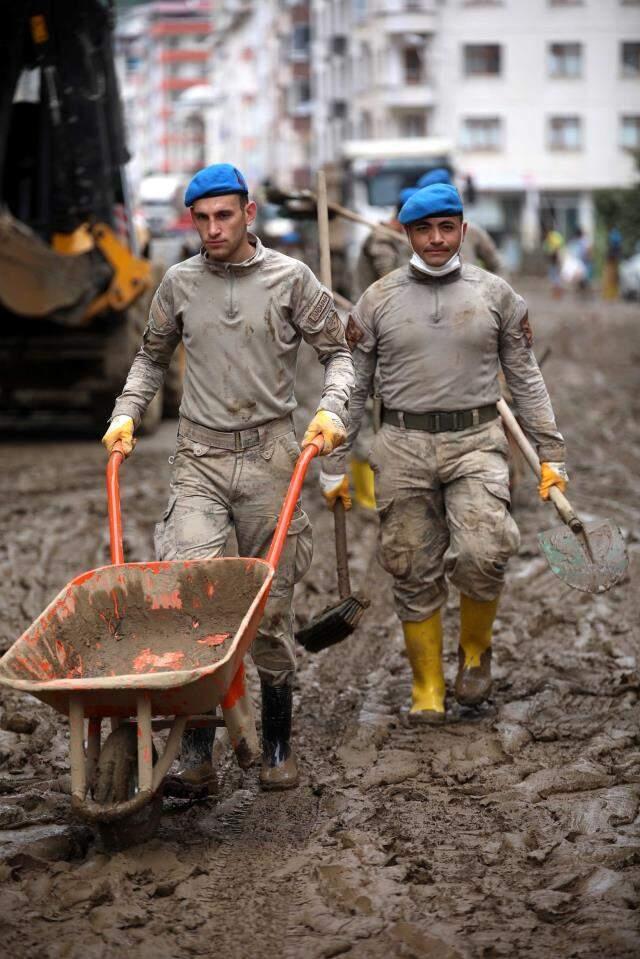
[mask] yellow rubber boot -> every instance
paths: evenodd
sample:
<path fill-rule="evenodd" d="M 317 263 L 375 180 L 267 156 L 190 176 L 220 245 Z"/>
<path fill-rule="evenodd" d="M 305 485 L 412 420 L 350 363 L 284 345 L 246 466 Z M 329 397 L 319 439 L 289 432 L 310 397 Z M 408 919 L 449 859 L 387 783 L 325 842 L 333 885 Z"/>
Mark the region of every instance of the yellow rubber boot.
<path fill-rule="evenodd" d="M 491 653 L 492 629 L 498 606 L 498 598 L 487 602 L 477 601 L 461 593 L 460 602 L 460 643 L 458 653 L 459 663 L 455 686 L 455 695 L 458 702 L 466 706 L 476 706 L 488 699 L 491 689 Z"/>
<path fill-rule="evenodd" d="M 445 685 L 442 661 L 442 624 L 440 610 L 422 622 L 403 622 L 403 628 L 406 647 L 413 674 L 412 699 L 410 718 L 416 722 L 435 723 L 442 722 L 445 717 Z"/>
<path fill-rule="evenodd" d="M 353 458 L 350 465 L 353 482 L 354 492 L 354 497 L 358 505 L 366 509 L 375 510 L 376 506 L 374 482 L 374 475 L 373 471 L 367 462 Z"/>

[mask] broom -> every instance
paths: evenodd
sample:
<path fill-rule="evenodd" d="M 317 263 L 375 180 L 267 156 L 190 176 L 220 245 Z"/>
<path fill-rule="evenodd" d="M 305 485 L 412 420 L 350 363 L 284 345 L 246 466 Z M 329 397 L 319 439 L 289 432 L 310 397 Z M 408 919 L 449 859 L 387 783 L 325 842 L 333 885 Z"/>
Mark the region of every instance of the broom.
<path fill-rule="evenodd" d="M 359 597 L 351 593 L 350 579 L 348 565 L 345 510 L 342 502 L 338 499 L 334 506 L 334 516 L 339 602 L 328 607 L 296 633 L 296 639 L 308 652 L 316 653 L 342 641 L 352 634 L 370 603 L 365 597 Z"/>
<path fill-rule="evenodd" d="M 341 601 L 328 607 L 304 627 L 296 633 L 296 639 L 307 651 L 315 653 L 344 640 L 354 631 L 369 603 L 365 597 L 360 598 L 352 594 L 348 565 L 346 523 L 345 509 L 341 500 L 337 500 L 334 506 L 334 523 L 339 597 Z M 326 183 L 324 171 L 319 171 L 318 176 L 317 207 L 320 254 L 320 270 L 321 280 L 328 289 L 332 289 Z"/>

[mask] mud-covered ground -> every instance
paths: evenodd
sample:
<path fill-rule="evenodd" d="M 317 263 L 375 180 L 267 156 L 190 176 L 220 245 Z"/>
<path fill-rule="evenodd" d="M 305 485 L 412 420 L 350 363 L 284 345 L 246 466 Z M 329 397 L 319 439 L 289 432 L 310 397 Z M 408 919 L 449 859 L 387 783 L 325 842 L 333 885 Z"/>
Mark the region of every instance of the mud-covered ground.
<path fill-rule="evenodd" d="M 301 655 L 296 695 L 295 735 L 304 774 L 303 784 L 290 794 L 262 794 L 254 771 L 242 775 L 221 741 L 216 751 L 221 785 L 217 799 L 192 806 L 167 799 L 157 839 L 111 857 L 101 852 L 90 830 L 70 817 L 67 722 L 36 701 L 0 690 L 0 942 L 2 955 L 119 959 L 133 949 L 143 959 L 222 955 L 234 959 L 250 956 L 461 959 L 465 957 L 631 957 L 640 954 L 638 891 L 640 880 L 640 687 L 637 667 L 640 546 L 640 413 L 637 372 L 640 346 L 638 307 L 577 300 L 551 301 L 541 287 L 528 287 L 538 353 L 553 347 L 544 370 L 569 448 L 572 500 L 586 518 L 610 517 L 624 529 L 631 562 L 631 580 L 598 597 L 571 590 L 551 574 L 535 543 L 537 531 L 557 524 L 552 509 L 537 502 L 529 480 L 518 490 L 516 514 L 522 533 L 521 551 L 512 564 L 496 627 L 494 700 L 478 713 L 451 706 L 448 724 L 438 729 L 411 727 L 405 719 L 411 681 L 387 579 L 374 559 L 376 518 L 356 509 L 350 517 L 354 582 L 373 599 L 364 624 L 353 640 L 315 657 Z M 53 434 L 4 443 L 0 519 L 0 645 L 5 650 L 73 575 L 108 561 L 101 447 L 82 438 L 53 442 Z M 124 469 L 124 513 L 128 558 L 151 556 L 151 529 L 165 501 L 167 469 L 175 422 L 143 441 Z M 300 617 L 320 611 L 335 583 L 330 521 L 311 482 L 304 497 L 316 530 L 313 568 L 297 592 Z M 455 672 L 457 598 L 452 595 L 446 617 L 447 676 Z M 319 378 L 312 357 L 305 353 L 304 400 L 311 407 Z"/>

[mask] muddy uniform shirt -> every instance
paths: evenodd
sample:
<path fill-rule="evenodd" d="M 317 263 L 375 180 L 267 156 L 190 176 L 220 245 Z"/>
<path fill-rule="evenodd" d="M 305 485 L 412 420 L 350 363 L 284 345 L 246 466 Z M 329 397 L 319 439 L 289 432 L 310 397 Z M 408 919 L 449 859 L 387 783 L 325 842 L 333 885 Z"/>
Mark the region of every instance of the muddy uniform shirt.
<path fill-rule="evenodd" d="M 351 422 L 347 443 L 327 459 L 326 470 L 337 473 L 343 471 L 344 457 L 357 434 L 363 410 L 377 367 L 381 397 L 384 408 L 413 413 L 466 410 L 494 403 L 500 398 L 498 375 L 501 366 L 524 428 L 534 441 L 542 460 L 563 461 L 564 443 L 555 421 L 549 397 L 532 349 L 532 338 L 525 302 L 504 280 L 478 267 L 465 265 L 460 270 L 442 278 L 431 278 L 409 265 L 388 275 L 369 288 L 356 305 L 347 327 L 347 337 L 353 349 L 357 383 L 351 398 Z"/>
<path fill-rule="evenodd" d="M 123 414 L 131 416 L 137 426 L 150 401 L 161 386 L 172 355 L 181 339 L 185 346 L 186 368 L 180 414 L 193 422 L 215 430 L 233 431 L 257 427 L 290 414 L 295 409 L 294 384 L 298 349 L 302 338 L 313 346 L 326 371 L 320 407 L 336 413 L 346 424 L 348 398 L 353 382 L 353 363 L 331 297 L 304 263 L 264 247 L 256 237 L 250 237 L 256 251 L 252 257 L 240 264 L 217 263 L 200 254 L 170 268 L 154 296 L 143 344 L 134 361 L 122 394 L 117 400 L 112 416 Z"/>

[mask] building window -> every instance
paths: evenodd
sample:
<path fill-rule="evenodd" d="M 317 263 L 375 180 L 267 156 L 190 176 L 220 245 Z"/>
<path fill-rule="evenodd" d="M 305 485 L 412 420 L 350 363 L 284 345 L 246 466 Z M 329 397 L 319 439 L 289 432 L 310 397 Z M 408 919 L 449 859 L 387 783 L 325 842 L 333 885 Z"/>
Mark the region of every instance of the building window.
<path fill-rule="evenodd" d="M 414 85 L 423 82 L 423 63 L 421 51 L 415 45 L 404 49 L 403 53 L 404 73 L 405 83 Z"/>
<path fill-rule="evenodd" d="M 501 72 L 501 46 L 497 44 L 466 44 L 463 49 L 464 57 L 464 75 L 469 76 L 498 76 Z"/>
<path fill-rule="evenodd" d="M 368 0 L 353 0 L 352 5 L 353 15 L 356 21 L 357 22 L 361 22 L 366 19 L 368 12 Z"/>
<path fill-rule="evenodd" d="M 294 25 L 292 33 L 292 50 L 294 54 L 301 54 L 305 55 L 309 53 L 310 37 L 310 25 L 306 23 Z"/>
<path fill-rule="evenodd" d="M 623 42 L 621 45 L 621 65 L 623 77 L 634 77 L 636 78 L 640 76 L 640 42 Z"/>
<path fill-rule="evenodd" d="M 620 144 L 623 149 L 640 150 L 640 115 L 628 115 L 621 117 L 620 128 Z"/>
<path fill-rule="evenodd" d="M 461 144 L 463 149 L 492 151 L 499 150 L 502 144 L 502 125 L 500 117 L 470 117 L 463 120 Z"/>
<path fill-rule="evenodd" d="M 574 78 L 582 76 L 582 44 L 578 43 L 551 43 L 548 47 L 548 68 L 549 76 L 558 78 L 562 77 L 569 78 Z"/>
<path fill-rule="evenodd" d="M 561 117 L 552 117 L 549 119 L 548 134 L 548 144 L 550 149 L 555 150 L 580 150 L 582 147 L 582 123 L 580 118 L 575 116 L 565 116 Z"/>
<path fill-rule="evenodd" d="M 299 115 L 305 114 L 310 110 L 311 100 L 311 87 L 309 79 L 294 79 L 287 89 L 289 112 Z"/>
<path fill-rule="evenodd" d="M 426 135 L 426 115 L 422 112 L 420 113 L 406 113 L 400 117 L 399 125 L 400 129 L 399 132 L 401 137 L 421 137 Z"/>

